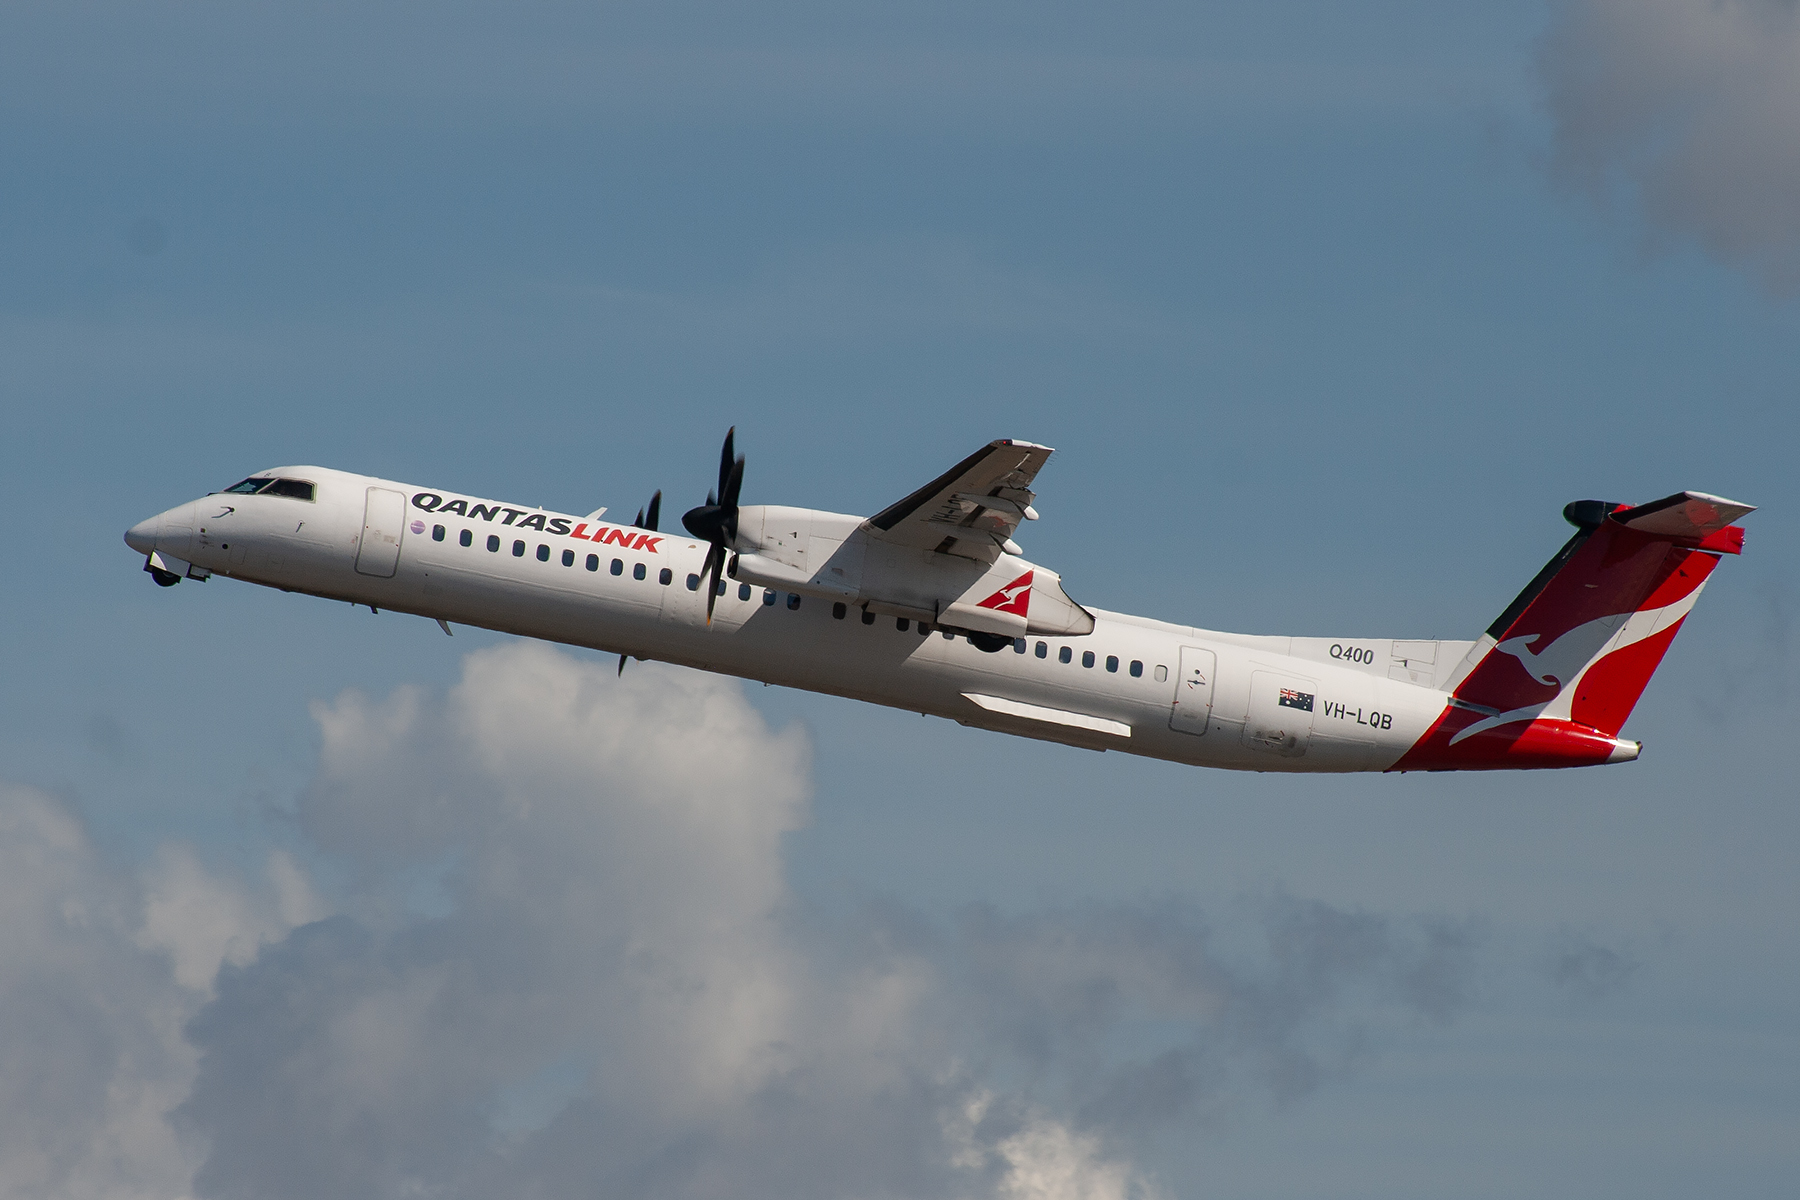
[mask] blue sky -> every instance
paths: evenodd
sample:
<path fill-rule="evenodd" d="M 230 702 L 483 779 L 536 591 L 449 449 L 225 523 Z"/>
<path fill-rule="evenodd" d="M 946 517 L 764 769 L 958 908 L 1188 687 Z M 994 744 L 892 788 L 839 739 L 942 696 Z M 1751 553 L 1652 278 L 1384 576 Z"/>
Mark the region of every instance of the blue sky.
<path fill-rule="evenodd" d="M 280 1138 L 231 1125 L 228 1097 L 269 1068 L 222 1032 L 272 1021 L 255 996 L 435 938 L 480 964 L 509 922 L 538 932 L 546 963 L 584 943 L 521 896 L 476 885 L 485 809 L 472 791 L 448 842 L 366 841 L 332 789 L 352 755 L 321 732 L 362 703 L 428 731 L 354 750 L 399 777 L 475 711 L 467 679 L 595 681 L 596 655 L 536 659 L 500 638 L 228 582 L 155 590 L 119 537 L 137 519 L 267 466 L 306 461 L 582 512 L 700 502 L 726 425 L 738 426 L 747 500 L 873 512 L 994 436 L 1054 444 L 1026 550 L 1097 606 L 1248 632 L 1473 637 L 1563 540 L 1562 503 L 1708 490 L 1757 504 L 1744 559 L 1725 562 L 1625 732 L 1647 745 L 1635 766 L 1552 775 L 1289 780 L 1210 773 L 1020 741 L 825 698 L 733 685 L 701 694 L 735 737 L 721 776 L 776 755 L 775 782 L 748 787 L 762 849 L 705 848 L 769 919 L 744 937 L 781 963 L 792 1011 L 863 1012 L 858 978 L 914 979 L 916 1006 L 887 1041 L 819 1041 L 808 1061 L 902 1064 L 918 1140 L 882 1142 L 886 1108 L 830 1072 L 781 1077 L 833 1119 L 768 1133 L 755 1087 L 709 1111 L 717 1139 L 657 1176 L 624 1146 L 564 1134 L 679 1071 L 615 1061 L 646 1029 L 570 1017 L 442 1085 L 467 1103 L 451 1115 L 391 1100 L 365 1191 L 656 1179 L 642 1194 L 948 1194 L 1324 1196 L 1782 1194 L 1796 1169 L 1794 674 L 1800 149 L 1791 126 L 1797 18 L 1775 0 L 1532 4 L 964 6 L 12 5 L 0 19 L 0 487 L 19 538 L 1 638 L 0 777 L 23 854 L 15 911 L 50 914 L 6 976 L 16 995 L 120 989 L 167 1070 L 138 1081 L 162 1151 L 114 1168 L 101 1190 L 310 1194 L 294 1157 L 342 1154 L 324 1118 Z M 72 1086 L 61 1182 L 32 1182 L 51 1127 L 1 1121 L 0 1194 L 96 1180 L 124 1049 Z M 996 984 L 985 959 L 1078 970 L 1030 947 L 1117 944 L 1140 958 L 1076 953 L 1084 985 L 1128 997 L 1106 1021 L 1028 1004 L 1027 974 Z M 723 972 L 659 889 L 624 871 L 606 894 L 624 937 L 663 938 Z M 654 777 L 607 758 L 606 827 L 580 835 L 626 839 Z M 52 967 L 70 903 L 114 914 L 84 976 Z M 0 1056 L 59 1044 L 54 1007 L 0 1020 Z M 504 1135 L 505 1151 L 428 1172 L 429 1146 Z M 673 1098 L 645 1139 L 692 1146 L 692 1098 Z M 541 1005 L 623 1003 L 545 968 Z M 633 669 L 640 707 L 686 693 L 683 672 Z M 455 1044 L 501 1045 L 504 1020 L 430 1026 Z M 971 1103 L 983 1166 L 947 1169 Z M 763 1174 L 753 1144 L 780 1145 L 794 1175 Z M 131 1040 L 99 1013 L 83 1046 Z M 680 757 L 681 724 L 642 735 Z M 358 1112 L 350 1084 L 318 1090 Z M 557 775 L 539 800 L 573 804 Z"/>

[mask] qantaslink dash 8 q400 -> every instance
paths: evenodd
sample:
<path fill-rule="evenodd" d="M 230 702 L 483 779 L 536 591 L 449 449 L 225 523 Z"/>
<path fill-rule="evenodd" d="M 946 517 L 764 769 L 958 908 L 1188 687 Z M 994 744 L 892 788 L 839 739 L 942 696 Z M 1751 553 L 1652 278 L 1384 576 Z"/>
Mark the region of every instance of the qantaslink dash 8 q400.
<path fill-rule="evenodd" d="M 726 435 L 716 493 L 681 518 L 687 535 L 659 531 L 660 492 L 630 525 L 483 499 L 306 465 L 273 469 L 139 523 L 125 537 L 159 585 L 223 576 L 394 611 L 620 654 L 658 660 L 935 715 L 994 731 L 1205 766 L 1259 771 L 1332 772 L 1566 767 L 1632 761 L 1641 746 L 1617 735 L 1722 554 L 1740 553 L 1747 505 L 1688 491 L 1640 505 L 1581 500 L 1563 509 L 1576 532 L 1479 639 L 1464 641 L 1363 636 L 1291 637 L 1224 633 L 1087 608 L 1067 595 L 1057 572 L 1027 560 L 1013 538 L 1021 522 L 1035 520 L 1033 483 L 1052 450 L 1022 441 L 996 440 L 872 518 L 792 507 L 739 505 L 744 463 Z"/>

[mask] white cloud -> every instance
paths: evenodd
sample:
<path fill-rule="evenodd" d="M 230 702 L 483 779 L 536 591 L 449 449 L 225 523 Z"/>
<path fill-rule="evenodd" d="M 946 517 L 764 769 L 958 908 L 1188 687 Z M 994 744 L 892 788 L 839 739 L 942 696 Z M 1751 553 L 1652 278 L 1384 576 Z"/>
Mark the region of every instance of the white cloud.
<path fill-rule="evenodd" d="M 974 1133 L 994 1100 L 986 1091 L 973 1095 L 944 1124 L 953 1149 L 952 1162 L 964 1168 L 985 1168 L 997 1161 L 1001 1167 L 994 1191 L 997 1200 L 1158 1200 L 1162 1191 L 1123 1161 L 1105 1157 L 1099 1137 L 1079 1132 L 1041 1112 L 1032 1113 L 1021 1128 L 991 1146 L 980 1145 Z"/>
<path fill-rule="evenodd" d="M 205 1147 L 179 1136 L 169 1119 L 196 1077 L 197 1053 L 183 1036 L 183 1026 L 203 1005 L 221 961 L 248 963 L 261 943 L 281 937 L 317 911 L 317 902 L 299 869 L 283 854 L 270 856 L 268 887 L 261 891 L 205 870 L 190 849 L 165 846 L 143 880 L 104 861 L 91 844 L 80 821 L 61 801 L 34 789 L 0 783 L 0 1012 L 0 1198 L 60 1196 L 165 1198 L 184 1195 Z"/>
<path fill-rule="evenodd" d="M 906 1195 L 1009 1200 L 1149 1200 L 1159 1192 L 1135 1159 L 1144 1137 L 1202 1104 L 1214 1112 L 1234 1095 L 1295 1096 L 1353 1057 L 1360 1025 L 1383 1006 L 1436 1016 L 1455 1004 L 1468 938 L 1295 900 L 1252 904 L 1245 952 L 1219 950 L 1200 914 L 1178 907 L 1004 915 L 977 909 L 946 925 L 882 905 L 851 913 L 800 912 L 783 883 L 782 838 L 806 821 L 809 748 L 800 730 L 770 731 L 732 681 L 640 664 L 626 673 L 529 642 L 474 653 L 448 694 L 403 687 L 380 701 L 349 692 L 315 710 L 323 738 L 319 772 L 298 808 L 299 826 L 344 880 L 332 916 L 294 860 L 277 854 L 256 886 L 208 871 L 192 850 L 165 847 L 140 875 L 105 868 L 65 810 L 34 792 L 0 793 L 0 900 L 8 903 L 0 1035 L 0 1194 L 341 1196 L 626 1194 L 643 1197 Z"/>
<path fill-rule="evenodd" d="M 91 846 L 79 821 L 59 801 L 32 789 L 0 784 L 0 992 L 0 1196 L 168 1197 L 184 1194 L 195 1160 L 164 1119 L 169 1109 L 184 1096 L 192 1076 L 194 1055 L 179 1031 L 199 999 L 176 984 L 163 958 L 138 946 L 135 927 L 138 898 L 129 880 L 110 872 Z"/>
<path fill-rule="evenodd" d="M 309 879 L 286 852 L 274 851 L 267 858 L 268 893 L 257 893 L 240 881 L 208 872 L 190 846 L 164 844 L 146 873 L 142 924 L 136 939 L 139 946 L 169 954 L 177 984 L 210 996 L 213 982 L 222 963 L 242 966 L 253 960 L 262 944 L 280 939 L 294 928 L 326 915 Z"/>
<path fill-rule="evenodd" d="M 1541 48 L 1540 65 L 1555 126 L 1554 165 L 1561 176 L 1605 201 L 1622 186 L 1635 196 L 1652 228 L 1694 240 L 1723 261 L 1748 268 L 1778 291 L 1800 288 L 1800 60 L 1800 10 L 1792 0 L 1562 0 Z"/>

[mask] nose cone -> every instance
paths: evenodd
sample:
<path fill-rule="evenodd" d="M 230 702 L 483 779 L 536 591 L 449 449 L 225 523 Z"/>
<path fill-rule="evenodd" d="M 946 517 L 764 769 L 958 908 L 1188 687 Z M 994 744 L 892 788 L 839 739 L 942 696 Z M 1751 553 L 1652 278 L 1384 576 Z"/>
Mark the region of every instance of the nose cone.
<path fill-rule="evenodd" d="M 126 532 L 124 541 L 134 550 L 147 555 L 156 549 L 156 543 L 161 519 L 159 515 L 137 523 Z"/>

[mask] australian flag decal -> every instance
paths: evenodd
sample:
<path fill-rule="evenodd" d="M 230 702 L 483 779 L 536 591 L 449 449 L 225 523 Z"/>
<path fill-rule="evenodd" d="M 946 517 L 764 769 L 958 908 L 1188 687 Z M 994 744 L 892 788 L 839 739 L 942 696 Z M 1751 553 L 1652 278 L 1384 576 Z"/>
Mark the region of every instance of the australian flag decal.
<path fill-rule="evenodd" d="M 1314 695 L 1292 689 L 1282 688 L 1279 694 L 1278 705 L 1312 713 L 1314 706 Z"/>

